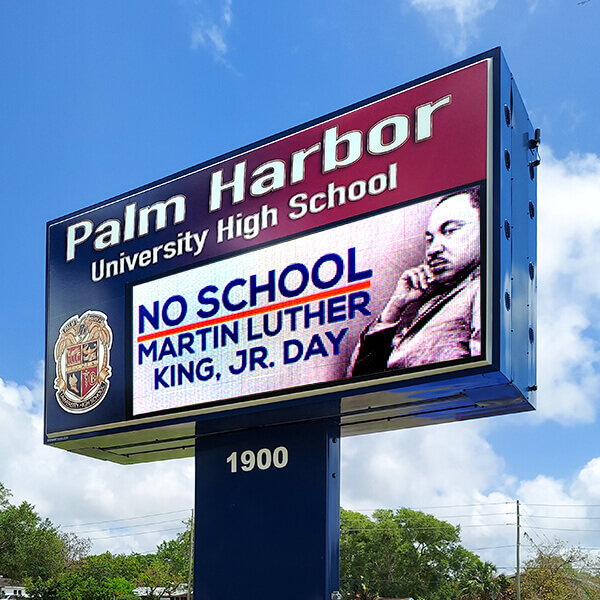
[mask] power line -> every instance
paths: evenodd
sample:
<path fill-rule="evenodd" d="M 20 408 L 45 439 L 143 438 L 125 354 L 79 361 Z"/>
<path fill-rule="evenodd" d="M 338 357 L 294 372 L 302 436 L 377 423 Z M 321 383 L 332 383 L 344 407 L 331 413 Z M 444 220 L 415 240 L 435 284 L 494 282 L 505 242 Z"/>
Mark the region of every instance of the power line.
<path fill-rule="evenodd" d="M 189 513 L 190 509 L 184 509 L 173 511 L 157 513 L 135 517 L 116 519 L 111 520 L 94 522 L 81 524 L 76 524 L 60 526 L 66 528 L 72 528 L 103 524 L 110 523 L 121 522 L 140 519 L 166 515 L 180 513 L 184 512 Z"/>
<path fill-rule="evenodd" d="M 376 529 L 379 531 L 398 531 L 397 527 L 383 527 L 377 528 L 377 524 L 373 523 L 373 527 L 357 528 L 345 528 L 342 526 L 343 531 L 347 532 L 370 531 Z M 461 528 L 482 527 L 510 526 L 515 527 L 515 523 L 499 523 L 495 524 L 469 524 L 460 526 Z M 445 524 L 446 525 L 419 527 L 412 527 L 411 529 L 419 531 L 426 530 L 437 530 L 446 528 L 447 525 L 453 527 L 452 524 Z"/>
<path fill-rule="evenodd" d="M 531 503 L 525 503 L 525 506 L 549 507 L 573 508 L 592 507 L 596 507 L 600 508 L 600 504 L 576 504 L 572 503 L 564 504 L 553 504 Z"/>
<path fill-rule="evenodd" d="M 543 545 L 544 541 L 542 538 L 543 535 L 544 539 L 545 537 L 546 543 L 550 543 L 546 535 L 542 532 L 541 537 L 536 531 L 532 531 Z M 529 523 L 531 518 L 529 515 L 526 515 L 525 518 L 527 521 Z M 535 523 L 530 525 L 528 524 L 528 528 L 531 527 L 535 528 Z"/>
<path fill-rule="evenodd" d="M 493 506 L 514 504 L 510 501 L 505 501 L 501 502 L 494 502 L 486 503 L 482 502 L 478 503 L 468 504 L 441 505 L 425 506 L 418 506 L 410 508 L 410 510 L 427 510 L 451 508 L 462 508 L 480 506 Z M 360 509 L 352 509 L 352 512 L 367 513 L 371 513 L 378 510 L 399 510 L 403 508 L 409 508 L 407 507 L 402 507 L 384 508 L 378 507 L 380 508 Z"/>
<path fill-rule="evenodd" d="M 467 514 L 451 515 L 445 515 L 440 518 L 457 518 L 462 517 L 485 516 L 493 516 L 510 515 L 514 514 L 514 511 L 501 511 L 503 512 L 483 513 L 478 513 L 476 512 Z"/>
<path fill-rule="evenodd" d="M 528 510 L 521 516 L 526 518 L 526 528 L 531 534 L 536 536 L 540 544 L 549 543 L 543 531 L 557 531 L 587 533 L 600 532 L 600 529 L 565 528 L 540 525 L 535 524 L 535 519 L 578 520 L 587 521 L 600 520 L 600 517 L 564 515 L 560 516 L 542 515 Z M 164 534 L 174 531 L 181 531 L 182 527 L 145 531 L 132 532 L 131 530 L 149 526 L 172 523 L 178 519 L 161 520 L 122 526 L 96 529 L 88 531 L 77 531 L 77 535 L 86 536 L 90 534 L 123 530 L 128 530 L 128 533 L 102 536 L 89 538 L 94 542 L 123 537 L 138 537 L 143 535 Z M 185 513 L 189 513 L 190 508 L 131 517 L 61 526 L 61 529 L 79 529 L 96 525 L 108 525 Z M 507 502 L 480 503 L 426 506 L 412 508 L 408 510 L 419 510 L 424 509 L 435 510 L 479 507 L 484 508 L 495 506 L 506 506 L 513 503 Z M 489 517 L 514 515 L 514 511 L 501 511 L 494 512 L 475 513 L 467 514 L 463 512 L 459 514 L 437 516 L 438 519 L 465 519 L 482 520 Z M 556 504 L 529 503 L 522 504 L 522 508 L 549 507 L 560 509 L 573 508 L 600 508 L 600 504 Z M 473 528 L 478 529 L 495 527 L 515 527 L 515 522 L 489 523 L 481 523 L 449 524 L 462 529 Z M 513 547 L 513 545 L 501 545 L 473 548 L 474 551 L 498 550 Z M 413 530 L 434 530 L 446 527 L 445 523 L 438 526 L 412 527 Z M 410 525 L 421 517 L 408 515 L 403 519 L 403 523 Z M 372 527 L 344 529 L 348 533 L 364 531 L 372 531 Z M 350 511 L 372 513 L 378 510 L 401 510 L 399 509 L 365 509 Z M 534 547 L 539 548 L 529 534 L 528 536 Z M 586 547 L 587 551 L 600 549 L 595 547 Z M 379 532 L 387 529 L 379 527 Z M 539 536 L 544 536 L 546 542 Z M 389 528 L 390 532 L 395 529 Z"/>
<path fill-rule="evenodd" d="M 503 512 L 483 513 L 457 514 L 458 515 L 430 515 L 440 519 L 472 518 L 485 517 L 492 517 L 513 516 L 515 511 L 501 511 Z M 403 518 L 401 519 L 407 522 L 423 519 L 421 515 L 394 515 Z M 385 510 L 394 510 L 392 509 L 382 509 Z M 358 511 L 348 511 L 351 512 L 360 512 Z M 412 508 L 407 510 L 413 510 Z"/>
<path fill-rule="evenodd" d="M 180 528 L 172 528 L 170 529 L 157 530 L 144 532 L 139 532 L 135 535 L 140 536 L 150 534 L 159 533 L 163 533 L 171 531 L 180 531 Z M 90 540 L 95 541 L 109 539 L 124 537 L 132 537 L 131 534 L 120 534 L 118 535 L 101 537 L 97 538 L 90 538 Z"/>
<path fill-rule="evenodd" d="M 183 509 L 124 518 L 84 523 L 78 523 L 59 526 L 63 529 L 77 528 L 105 524 L 129 521 L 141 519 L 181 513 L 189 513 L 191 509 Z M 443 505 L 422 506 L 410 508 L 409 510 L 425 510 L 453 508 L 480 507 L 507 505 L 512 504 L 509 500 L 504 502 Z M 522 507 L 536 506 L 541 507 L 575 508 L 596 507 L 600 508 L 600 504 L 552 504 L 530 503 L 521 503 Z M 475 513 L 463 515 L 443 515 L 439 517 L 443 519 L 494 516 L 499 516 L 513 514 L 512 512 L 500 512 L 496 513 Z M 579 517 L 571 516 L 562 516 L 540 515 L 528 513 L 528 516 L 536 518 L 555 519 L 567 519 L 600 520 L 600 516 L 596 517 L 588 516 Z M 374 509 L 355 509 L 350 512 L 367 513 L 371 513 L 380 510 L 399 510 L 404 507 L 397 507 L 396 508 L 384 509 L 380 508 Z"/>
<path fill-rule="evenodd" d="M 578 520 L 600 520 L 600 517 L 594 517 L 584 516 L 580 517 L 572 516 L 563 516 L 541 515 L 536 515 L 528 514 L 527 516 L 538 519 L 555 519 Z"/>
<path fill-rule="evenodd" d="M 101 529 L 79 532 L 76 534 L 82 536 L 87 535 L 91 533 L 100 533 L 104 531 L 114 531 L 119 530 L 136 528 L 162 524 L 172 523 L 180 520 L 178 519 L 170 519 L 172 520 L 160 521 L 155 521 L 147 523 L 143 523 L 134 525 L 129 525 L 117 527 L 112 527 Z"/>
<path fill-rule="evenodd" d="M 555 531 L 581 532 L 600 532 L 600 529 L 596 529 L 566 528 L 551 527 L 535 526 L 531 526 L 532 529 L 540 530 Z"/>

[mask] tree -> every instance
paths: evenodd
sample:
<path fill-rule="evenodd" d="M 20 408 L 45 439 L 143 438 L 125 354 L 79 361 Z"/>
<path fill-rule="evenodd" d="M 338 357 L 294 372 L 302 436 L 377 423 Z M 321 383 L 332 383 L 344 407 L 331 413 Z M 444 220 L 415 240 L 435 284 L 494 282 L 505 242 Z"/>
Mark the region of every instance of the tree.
<path fill-rule="evenodd" d="M 44 581 L 40 578 L 34 581 L 28 581 L 26 587 L 29 597 L 33 600 L 70 600 L 70 595 L 68 591 L 65 587 L 62 578 L 57 577 Z"/>
<path fill-rule="evenodd" d="M 340 533 L 340 588 L 346 598 L 356 598 L 360 600 L 368 600 L 372 597 L 369 591 L 376 585 L 371 580 L 371 572 L 370 565 L 372 561 L 371 556 L 373 550 L 372 535 L 375 523 L 363 514 L 345 510 L 342 507 L 340 517 L 341 528 Z"/>
<path fill-rule="evenodd" d="M 341 516 L 340 557 L 341 566 L 340 570 L 341 588 L 344 596 L 349 599 L 370 600 L 377 597 L 412 597 L 416 600 L 455 600 L 462 594 L 464 600 L 484 600 L 486 596 L 467 596 L 475 591 L 475 581 L 482 582 L 484 592 L 492 589 L 491 581 L 495 575 L 495 569 L 488 567 L 475 555 L 460 545 L 459 528 L 424 513 L 407 509 L 374 511 L 372 518 L 342 509 Z M 473 582 L 469 591 L 467 584 L 469 580 Z"/>
<path fill-rule="evenodd" d="M 159 546 L 156 555 L 113 555 L 109 553 L 88 557 L 91 541 L 71 533 L 60 532 L 48 519 L 42 519 L 31 504 L 24 502 L 16 507 L 10 501 L 12 493 L 0 482 L 0 573 L 10 578 L 25 581 L 28 593 L 35 600 L 132 600 L 136 598 L 133 592 L 134 587 L 138 586 L 146 589 L 148 598 L 157 598 L 172 591 L 188 579 L 190 548 L 193 526 L 192 519 L 187 521 L 185 530 L 174 539 Z"/>
<path fill-rule="evenodd" d="M 184 521 L 185 526 L 185 530 L 181 533 L 173 540 L 163 542 L 157 547 L 156 558 L 168 565 L 171 571 L 178 574 L 187 580 L 188 574 L 191 567 L 193 573 L 193 565 L 190 565 L 190 545 L 193 539 L 193 520 L 191 518 Z"/>
<path fill-rule="evenodd" d="M 486 562 L 475 562 L 466 571 L 457 588 L 458 592 L 457 600 L 511 600 L 514 596 L 510 580 L 504 575 L 498 575 L 496 567 L 492 563 Z"/>
<path fill-rule="evenodd" d="M 3 510 L 8 507 L 9 503 L 9 500 L 12 495 L 12 494 L 0 481 L 0 509 Z"/>
<path fill-rule="evenodd" d="M 133 583 L 121 577 L 110 578 L 100 581 L 91 577 L 85 578 L 79 573 L 75 572 L 63 573 L 45 581 L 39 579 L 34 582 L 30 582 L 26 589 L 32 600 L 137 600 L 133 592 Z"/>
<path fill-rule="evenodd" d="M 132 554 L 126 555 L 122 554 L 114 555 L 108 551 L 102 554 L 89 556 L 77 564 L 74 570 L 82 579 L 93 579 L 100 582 L 119 577 L 133 581 L 142 568 L 148 565 L 149 558 L 143 555 L 137 554 Z"/>
<path fill-rule="evenodd" d="M 33 597 L 48 600 L 82 599 L 90 600 L 93 596 L 70 595 L 74 586 L 72 578 L 67 577 L 66 568 L 71 567 L 88 553 L 91 542 L 76 535 L 62 533 L 47 519 L 43 519 L 35 510 L 34 506 L 26 501 L 17 506 L 10 502 L 11 492 L 0 482 L 0 573 L 12 579 L 26 581 Z M 106 596 L 112 600 L 115 596 Z"/>
<path fill-rule="evenodd" d="M 86 557 L 88 556 L 92 543 L 90 539 L 80 537 L 73 533 L 59 532 L 59 536 L 63 544 L 64 550 L 64 557 L 66 568 L 71 569 Z"/>
<path fill-rule="evenodd" d="M 48 578 L 64 569 L 64 546 L 57 530 L 48 519 L 42 519 L 36 512 L 31 504 L 24 502 L 17 507 L 8 503 L 4 486 L 0 492 L 1 501 L 0 508 L 0 573 L 8 577 L 19 580 L 29 577 L 38 578 Z"/>
<path fill-rule="evenodd" d="M 160 545 L 156 555 L 124 554 L 114 555 L 108 552 L 98 555 L 86 556 L 89 540 L 67 539 L 67 544 L 72 545 L 65 552 L 70 559 L 65 570 L 45 579 L 40 578 L 28 580 L 27 591 L 34 600 L 134 600 L 141 597 L 156 600 L 176 589 L 178 585 L 187 580 L 189 557 L 189 546 L 184 550 L 192 528 L 188 523 L 188 529 L 171 541 Z M 137 587 L 142 588 L 141 594 L 135 595 L 132 590 Z M 188 556 L 186 561 L 181 560 L 186 551 Z"/>
<path fill-rule="evenodd" d="M 521 579 L 521 599 L 526 600 L 559 600 L 600 599 L 600 586 L 598 582 L 598 559 L 577 547 L 570 547 L 560 540 L 550 544 L 537 546 L 535 555 L 527 561 Z"/>
<path fill-rule="evenodd" d="M 187 580 L 187 575 L 185 578 L 179 573 L 173 570 L 171 566 L 160 560 L 156 557 L 148 566 L 144 568 L 138 576 L 135 581 L 136 586 L 142 590 L 140 597 L 147 600 L 159 599 L 169 595 L 173 592 L 183 583 Z"/>
<path fill-rule="evenodd" d="M 133 592 L 135 586 L 134 581 L 143 568 L 147 566 L 150 561 L 147 557 L 135 554 L 129 555 L 115 555 L 108 552 L 100 555 L 90 556 L 72 564 L 68 571 L 57 574 L 46 580 L 39 579 L 28 582 L 27 591 L 33 600 L 132 600 L 136 598 Z"/>

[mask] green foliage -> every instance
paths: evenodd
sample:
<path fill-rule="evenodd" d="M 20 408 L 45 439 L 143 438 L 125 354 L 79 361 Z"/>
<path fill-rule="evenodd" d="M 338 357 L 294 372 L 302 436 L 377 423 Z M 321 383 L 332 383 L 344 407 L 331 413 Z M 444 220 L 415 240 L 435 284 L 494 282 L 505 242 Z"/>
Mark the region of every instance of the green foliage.
<path fill-rule="evenodd" d="M 512 600 L 513 596 L 510 580 L 504 575 L 500 575 L 496 576 L 496 567 L 488 562 L 480 562 L 472 564 L 465 572 L 457 588 L 458 594 L 458 600 Z"/>
<path fill-rule="evenodd" d="M 72 580 L 69 592 L 69 600 L 133 600 L 137 597 L 133 594 L 133 587 L 131 582 L 121 577 L 110 578 L 100 581 L 91 578 L 81 579 L 79 575 L 70 574 L 68 577 Z"/>
<path fill-rule="evenodd" d="M 46 580 L 39 579 L 28 581 L 27 591 L 34 600 L 129 600 L 149 598 L 157 600 L 161 593 L 167 593 L 175 589 L 179 584 L 187 582 L 187 566 L 185 570 L 185 577 L 174 568 L 172 562 L 155 555 L 125 554 L 115 555 L 108 552 L 102 554 L 89 556 L 71 565 L 69 569 Z M 132 592 L 136 587 L 145 588 L 146 595 L 136 596 Z M 164 549 L 174 547 L 171 543 L 160 545 Z"/>
<path fill-rule="evenodd" d="M 416 600 L 472 600 L 484 600 L 494 596 L 472 595 L 477 589 L 476 582 L 482 586 L 483 594 L 491 590 L 496 571 L 492 565 L 487 566 L 475 555 L 460 545 L 459 528 L 424 513 L 407 509 L 375 511 L 371 519 L 361 514 L 341 509 L 340 561 L 340 577 L 343 596 L 350 599 L 370 600 L 377 597 L 412 598 Z M 466 583 L 472 581 L 470 588 Z"/>
<path fill-rule="evenodd" d="M 191 518 L 185 521 L 186 528 L 184 532 L 180 533 L 174 540 L 166 541 L 160 544 L 157 548 L 156 556 L 159 560 L 168 565 L 172 573 L 177 574 L 187 581 L 188 573 L 190 566 L 190 544 L 193 538 L 192 531 L 194 525 Z"/>
<path fill-rule="evenodd" d="M 103 580 L 98 580 L 91 577 L 86 577 L 76 572 L 63 573 L 45 581 L 39 579 L 34 582 L 29 582 L 27 590 L 32 600 L 133 600 L 137 598 L 133 593 L 133 583 L 122 577 L 107 578 Z"/>
<path fill-rule="evenodd" d="M 132 593 L 135 586 L 134 581 L 140 571 L 151 563 L 151 558 L 136 554 L 128 555 L 113 555 L 108 552 L 103 554 L 88 557 L 73 565 L 69 571 L 58 574 L 47 580 L 40 579 L 28 582 L 27 590 L 31 597 L 37 600 L 132 600 L 137 597 Z"/>
<path fill-rule="evenodd" d="M 90 542 L 73 534 L 61 534 L 48 519 L 42 519 L 31 504 L 24 502 L 17 506 L 10 503 L 12 493 L 0 482 L 0 574 L 16 580 L 47 580 L 64 571 L 69 562 L 82 558 L 89 550 Z"/>
<path fill-rule="evenodd" d="M 38 579 L 34 581 L 27 581 L 27 591 L 31 599 L 36 600 L 63 600 L 69 598 L 68 591 L 66 588 L 62 579 L 57 577 L 46 580 Z"/>
<path fill-rule="evenodd" d="M 64 546 L 56 529 L 49 520 L 41 518 L 35 511 L 31 504 L 24 502 L 18 506 L 9 504 L 4 487 L 0 491 L 0 573 L 10 578 L 19 580 L 29 577 L 46 579 L 61 571 L 64 567 Z"/>
<path fill-rule="evenodd" d="M 150 564 L 152 558 L 148 556 L 137 554 L 123 555 L 125 554 L 115 555 L 108 552 L 102 554 L 87 557 L 76 565 L 74 571 L 81 579 L 93 579 L 99 582 L 120 578 L 132 581 L 136 578 L 139 572 Z"/>
<path fill-rule="evenodd" d="M 0 573 L 9 578 L 26 582 L 27 591 L 33 600 L 133 600 L 139 597 L 132 594 L 135 587 L 147 588 L 148 597 L 158 598 L 161 591 L 168 592 L 175 589 L 179 584 L 187 582 L 189 567 L 190 544 L 192 539 L 192 520 L 186 521 L 186 529 L 173 540 L 160 544 L 155 555 L 113 555 L 109 552 L 94 556 L 87 556 L 92 542 L 73 534 L 59 532 L 48 519 L 42 519 L 31 504 L 24 502 L 18 506 L 10 504 L 11 492 L 0 482 Z"/>
<path fill-rule="evenodd" d="M 75 565 L 85 558 L 89 553 L 92 543 L 90 539 L 80 537 L 73 533 L 68 533 L 60 532 L 59 535 L 64 547 L 64 555 L 65 565 L 67 569 L 71 569 Z"/>
<path fill-rule="evenodd" d="M 600 564 L 597 556 L 588 553 L 579 548 L 569 547 L 565 543 L 559 541 L 543 546 L 537 546 L 535 555 L 527 561 L 521 579 L 521 600 L 600 600 Z"/>
<path fill-rule="evenodd" d="M 371 579 L 374 575 L 371 566 L 371 557 L 373 549 L 373 532 L 375 525 L 367 516 L 358 513 L 341 509 L 340 518 L 340 585 L 343 595 L 348 598 L 359 598 L 363 600 L 367 600 L 371 597 L 367 589 L 367 583 L 370 589 L 375 586 Z"/>
<path fill-rule="evenodd" d="M 8 507 L 9 503 L 9 500 L 12 495 L 12 494 L 0 481 L 0 509 L 4 509 Z"/>
<path fill-rule="evenodd" d="M 160 598 L 164 595 L 168 595 L 187 579 L 180 574 L 172 570 L 170 566 L 157 558 L 155 558 L 148 566 L 141 571 L 135 581 L 137 587 L 145 590 L 145 594 L 139 597 L 150 600 Z"/>

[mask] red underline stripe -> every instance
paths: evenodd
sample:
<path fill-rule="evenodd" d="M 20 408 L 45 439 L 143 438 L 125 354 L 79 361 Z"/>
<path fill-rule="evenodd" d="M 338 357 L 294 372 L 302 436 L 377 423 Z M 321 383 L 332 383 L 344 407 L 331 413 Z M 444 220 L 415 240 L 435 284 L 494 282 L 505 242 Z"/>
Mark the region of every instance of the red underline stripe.
<path fill-rule="evenodd" d="M 200 329 L 223 323 L 278 310 L 307 303 L 357 291 L 368 289 L 371 287 L 371 281 L 369 280 L 314 294 L 305 297 L 293 299 L 262 307 L 259 307 L 222 316 L 182 326 L 138 336 L 137 343 L 148 341 L 197 329 Z"/>

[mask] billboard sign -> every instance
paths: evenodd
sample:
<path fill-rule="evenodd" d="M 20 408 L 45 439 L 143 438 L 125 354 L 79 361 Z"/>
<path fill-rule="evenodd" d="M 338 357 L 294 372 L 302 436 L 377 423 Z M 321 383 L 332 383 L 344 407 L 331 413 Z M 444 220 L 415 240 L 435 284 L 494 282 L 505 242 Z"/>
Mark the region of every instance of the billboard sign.
<path fill-rule="evenodd" d="M 522 198 L 512 198 L 510 182 L 517 167 L 529 174 L 528 164 L 501 167 L 503 137 L 512 141 L 514 123 L 503 124 L 502 93 L 515 97 L 500 50 L 495 50 L 298 128 L 49 223 L 47 261 L 46 441 L 75 451 L 127 463 L 193 453 L 193 423 L 227 416 L 242 419 L 272 406 L 283 420 L 308 418 L 323 397 L 340 397 L 340 415 L 348 433 L 530 409 L 535 363 L 530 360 L 526 384 L 515 382 L 509 373 L 516 334 L 505 298 L 506 276 L 513 269 L 512 242 L 503 246 L 499 226 L 515 202 L 535 202 L 535 187 Z M 526 335 L 534 318 L 534 279 L 525 289 Z M 535 230 L 529 222 L 524 234 L 528 262 L 535 263 Z M 474 402 L 487 389 L 492 402 Z"/>

